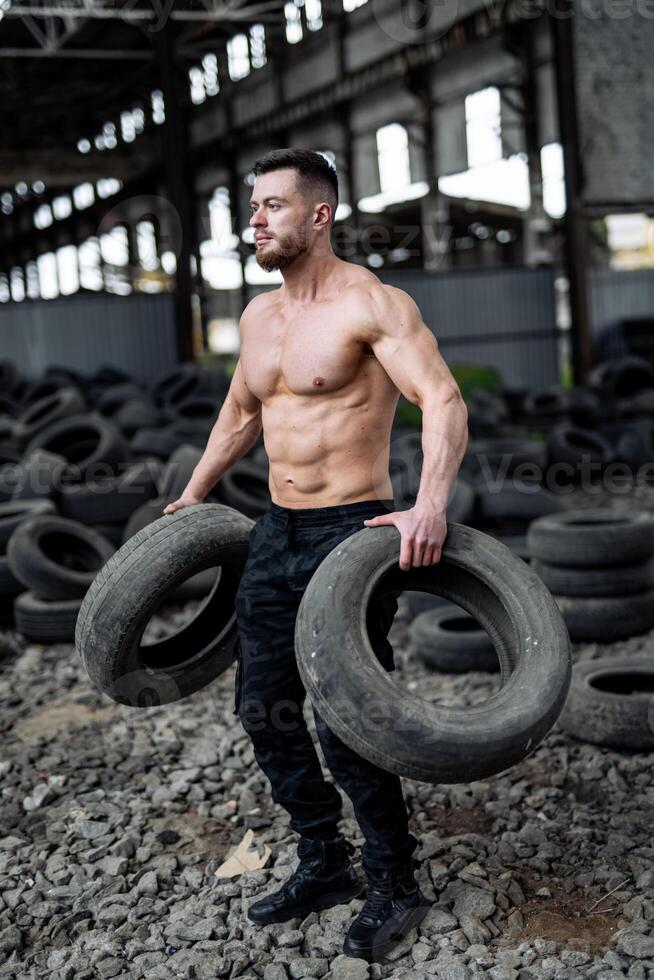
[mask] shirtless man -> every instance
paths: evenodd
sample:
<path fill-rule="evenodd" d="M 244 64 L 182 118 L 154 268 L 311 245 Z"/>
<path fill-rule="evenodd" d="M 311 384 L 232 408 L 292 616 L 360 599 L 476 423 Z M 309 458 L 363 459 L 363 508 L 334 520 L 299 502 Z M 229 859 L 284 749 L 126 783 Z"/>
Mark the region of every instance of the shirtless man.
<path fill-rule="evenodd" d="M 269 462 L 270 507 L 251 530 L 248 557 L 236 598 L 238 638 L 235 710 L 251 739 L 256 760 L 270 781 L 273 800 L 285 808 L 298 835 L 299 867 L 280 889 L 249 906 L 248 916 L 257 923 L 278 922 L 347 901 L 360 894 L 364 886 L 350 862 L 353 846 L 338 831 L 342 800 L 334 784 L 325 779 L 302 713 L 306 694 L 295 662 L 294 625 L 302 594 L 319 564 L 343 539 L 364 528 L 392 524 L 401 532 L 400 569 L 438 563 L 446 533 L 446 503 L 467 445 L 467 413 L 461 394 L 413 300 L 402 290 L 382 284 L 372 272 L 334 256 L 330 235 L 339 196 L 336 171 L 322 155 L 304 149 L 272 150 L 255 164 L 250 223 L 255 233 L 257 262 L 264 270 L 282 270 L 283 286 L 252 299 L 240 319 L 241 351 L 229 390 L 202 457 L 181 497 L 164 509 L 165 514 L 202 501 L 221 476 L 253 447 L 262 431 Z M 362 864 L 368 880 L 367 899 L 345 938 L 344 952 L 371 961 L 381 956 L 426 914 L 427 907 L 415 877 L 417 839 L 408 831 L 408 814 L 398 777 L 367 762 L 337 738 L 313 708 L 321 748 L 335 782 L 350 797 L 363 837 Z M 400 392 L 423 411 L 423 462 L 419 492 L 413 508 L 395 512 L 389 469 L 390 433 Z M 372 599 L 367 615 L 370 643 L 384 669 L 393 671 L 393 651 L 387 639 L 400 592 Z"/>

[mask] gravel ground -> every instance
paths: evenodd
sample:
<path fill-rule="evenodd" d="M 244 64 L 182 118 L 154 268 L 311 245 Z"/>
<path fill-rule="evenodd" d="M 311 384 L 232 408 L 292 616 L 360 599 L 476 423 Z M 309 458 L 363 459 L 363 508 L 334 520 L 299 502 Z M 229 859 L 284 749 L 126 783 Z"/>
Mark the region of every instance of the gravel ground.
<path fill-rule="evenodd" d="M 91 688 L 71 645 L 27 645 L 18 634 L 6 633 L 0 646 L 1 755 L 0 862 L 0 977 L 112 978 L 285 978 L 326 977 L 335 980 L 442 977 L 460 980 L 484 973 L 495 980 L 627 976 L 641 980 L 654 977 L 654 847 L 652 841 L 654 754 L 619 752 L 573 741 L 556 725 L 532 756 L 502 775 L 469 784 L 434 786 L 403 779 L 412 828 L 421 841 L 419 881 L 432 906 L 422 925 L 397 946 L 383 964 L 370 965 L 341 955 L 343 937 L 362 900 L 275 926 L 257 927 L 243 914 L 251 901 L 277 886 L 295 867 L 295 835 L 289 831 L 287 814 L 270 801 L 269 785 L 254 761 L 249 741 L 233 713 L 233 669 L 204 691 L 178 704 L 134 710 L 114 704 Z M 437 676 L 429 673 L 407 650 L 407 608 L 403 602 L 390 635 L 396 651 L 395 682 L 445 703 L 484 700 L 497 687 L 497 675 Z M 216 879 L 213 872 L 249 828 L 273 849 L 267 867 L 232 879 Z M 616 644 L 574 644 L 574 660 L 654 651 L 654 632 Z M 601 500 L 618 509 L 651 505 L 652 491 Z M 169 608 L 150 625 L 153 632 L 172 628 L 193 608 Z M 343 832 L 356 846 L 362 843 L 349 800 L 344 798 Z M 589 494 L 579 503 L 596 506 L 600 498 Z"/>

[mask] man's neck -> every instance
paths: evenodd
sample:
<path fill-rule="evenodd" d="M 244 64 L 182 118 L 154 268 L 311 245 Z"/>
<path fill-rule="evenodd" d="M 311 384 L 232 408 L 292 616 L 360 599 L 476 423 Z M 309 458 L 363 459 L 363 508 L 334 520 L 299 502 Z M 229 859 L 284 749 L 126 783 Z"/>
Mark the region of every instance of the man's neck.
<path fill-rule="evenodd" d="M 291 304 L 303 304 L 319 301 L 329 296 L 329 283 L 340 261 L 331 250 L 325 254 L 307 253 L 299 257 L 282 271 L 284 283 L 283 288 L 283 298 Z"/>

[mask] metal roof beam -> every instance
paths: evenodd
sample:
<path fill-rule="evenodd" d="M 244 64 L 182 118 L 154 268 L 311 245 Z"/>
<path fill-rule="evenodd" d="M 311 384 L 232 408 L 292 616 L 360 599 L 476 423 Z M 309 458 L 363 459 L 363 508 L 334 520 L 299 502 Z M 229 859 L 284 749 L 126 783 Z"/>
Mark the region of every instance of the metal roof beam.
<path fill-rule="evenodd" d="M 129 22 L 166 20 L 206 22 L 233 22 L 259 20 L 264 19 L 268 11 L 279 13 L 283 7 L 283 0 L 264 0 L 249 7 L 238 8 L 228 3 L 221 10 L 212 5 L 207 10 L 164 10 L 170 4 L 169 0 L 158 13 L 154 10 L 104 8 L 91 6 L 82 6 L 78 7 L 49 5 L 15 4 L 5 11 L 5 17 L 57 17 L 69 19 L 103 19 Z"/>
<path fill-rule="evenodd" d="M 62 49 L 1 47 L 0 52 L 0 58 L 52 58 L 75 59 L 132 60 L 154 60 L 154 52 L 141 49 L 137 50 L 123 49 Z"/>

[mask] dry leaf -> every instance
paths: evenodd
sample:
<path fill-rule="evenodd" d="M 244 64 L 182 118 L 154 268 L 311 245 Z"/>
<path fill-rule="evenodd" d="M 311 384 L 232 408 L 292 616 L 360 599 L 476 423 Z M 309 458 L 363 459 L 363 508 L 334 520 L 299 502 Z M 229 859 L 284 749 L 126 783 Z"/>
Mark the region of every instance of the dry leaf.
<path fill-rule="evenodd" d="M 265 866 L 271 854 L 271 849 L 265 844 L 255 844 L 254 839 L 253 829 L 249 829 L 234 851 L 221 866 L 216 869 L 215 878 L 227 878 L 239 875 L 247 871 L 259 869 Z"/>

